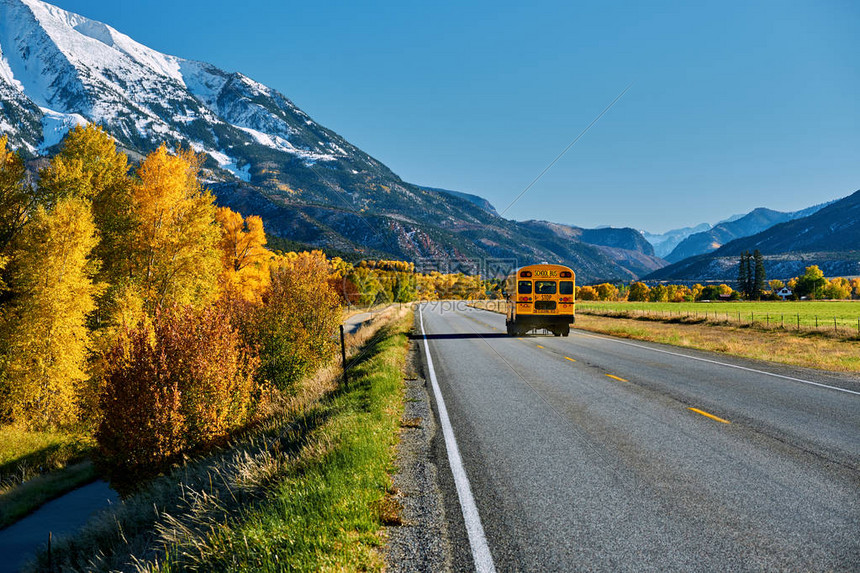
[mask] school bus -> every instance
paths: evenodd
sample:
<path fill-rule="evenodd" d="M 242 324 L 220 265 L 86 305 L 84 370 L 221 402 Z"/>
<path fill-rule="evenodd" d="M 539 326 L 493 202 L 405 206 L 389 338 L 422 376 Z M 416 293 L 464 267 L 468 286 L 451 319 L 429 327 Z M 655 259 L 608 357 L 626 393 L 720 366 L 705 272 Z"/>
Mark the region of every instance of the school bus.
<path fill-rule="evenodd" d="M 570 326 L 574 321 L 575 295 L 575 273 L 567 266 L 543 263 L 521 267 L 507 276 L 505 284 L 505 294 L 507 302 L 507 314 L 506 325 L 508 334 L 514 336 L 522 335 L 531 330 L 541 328 L 549 330 L 556 336 L 569 336 Z"/>

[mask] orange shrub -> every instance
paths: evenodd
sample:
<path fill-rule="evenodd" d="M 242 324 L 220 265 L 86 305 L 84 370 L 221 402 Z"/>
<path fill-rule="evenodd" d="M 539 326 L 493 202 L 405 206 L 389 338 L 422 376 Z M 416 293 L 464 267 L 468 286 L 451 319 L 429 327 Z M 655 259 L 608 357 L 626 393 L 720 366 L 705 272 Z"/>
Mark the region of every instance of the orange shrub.
<path fill-rule="evenodd" d="M 255 390 L 252 375 L 257 360 L 242 343 L 239 334 L 232 327 L 229 313 L 225 309 L 211 306 L 198 311 L 188 307 L 173 307 L 158 314 L 151 329 L 142 326 L 129 330 L 109 352 L 105 386 L 101 399 L 102 420 L 96 435 L 103 463 L 114 481 L 121 487 L 160 470 L 184 453 L 203 449 L 226 437 L 230 431 L 246 423 L 253 412 Z"/>

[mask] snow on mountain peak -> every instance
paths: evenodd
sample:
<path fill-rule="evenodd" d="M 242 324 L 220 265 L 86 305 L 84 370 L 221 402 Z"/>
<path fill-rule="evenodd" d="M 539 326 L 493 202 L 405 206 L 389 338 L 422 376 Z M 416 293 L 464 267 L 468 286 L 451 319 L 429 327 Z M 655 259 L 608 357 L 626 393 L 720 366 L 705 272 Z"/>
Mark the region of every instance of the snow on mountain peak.
<path fill-rule="evenodd" d="M 62 9 L 39 0 L 0 0 L 0 124 L 5 132 L 13 132 L 12 142 L 21 147 L 42 152 L 59 142 L 66 131 L 76 124 L 89 121 L 101 124 L 126 147 L 145 151 L 165 142 L 174 147 L 191 146 L 210 155 L 217 165 L 247 181 L 250 167 L 248 154 L 236 151 L 262 147 L 300 159 L 305 165 L 346 157 L 348 144 L 312 121 L 291 102 L 276 91 L 241 74 L 225 72 L 212 65 L 163 54 L 137 42 L 108 25 Z"/>

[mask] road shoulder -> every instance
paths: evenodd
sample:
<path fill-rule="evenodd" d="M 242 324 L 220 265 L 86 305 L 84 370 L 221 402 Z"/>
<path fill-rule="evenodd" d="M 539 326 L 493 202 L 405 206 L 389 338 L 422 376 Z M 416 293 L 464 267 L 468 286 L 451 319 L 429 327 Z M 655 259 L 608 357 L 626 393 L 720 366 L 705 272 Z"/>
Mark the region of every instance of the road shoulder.
<path fill-rule="evenodd" d="M 438 428 L 431 406 L 425 378 L 421 374 L 423 369 L 417 340 L 411 340 L 407 362 L 405 388 L 405 406 L 397 453 L 397 471 L 394 477 L 394 485 L 401 507 L 401 525 L 387 527 L 388 542 L 386 554 L 387 570 L 391 572 L 424 571 L 429 572 L 452 571 L 451 546 L 442 493 L 439 483 L 439 469 L 433 461 L 431 446 Z"/>

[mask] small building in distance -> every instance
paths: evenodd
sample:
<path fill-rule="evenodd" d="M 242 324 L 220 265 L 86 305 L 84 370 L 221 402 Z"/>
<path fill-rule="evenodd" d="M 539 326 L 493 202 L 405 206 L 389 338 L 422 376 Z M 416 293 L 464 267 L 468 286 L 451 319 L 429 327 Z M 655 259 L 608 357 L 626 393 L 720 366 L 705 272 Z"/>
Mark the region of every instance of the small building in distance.
<path fill-rule="evenodd" d="M 787 287 L 784 287 L 780 289 L 774 293 L 781 298 L 781 300 L 785 301 L 785 300 L 793 295 L 792 290 Z"/>

